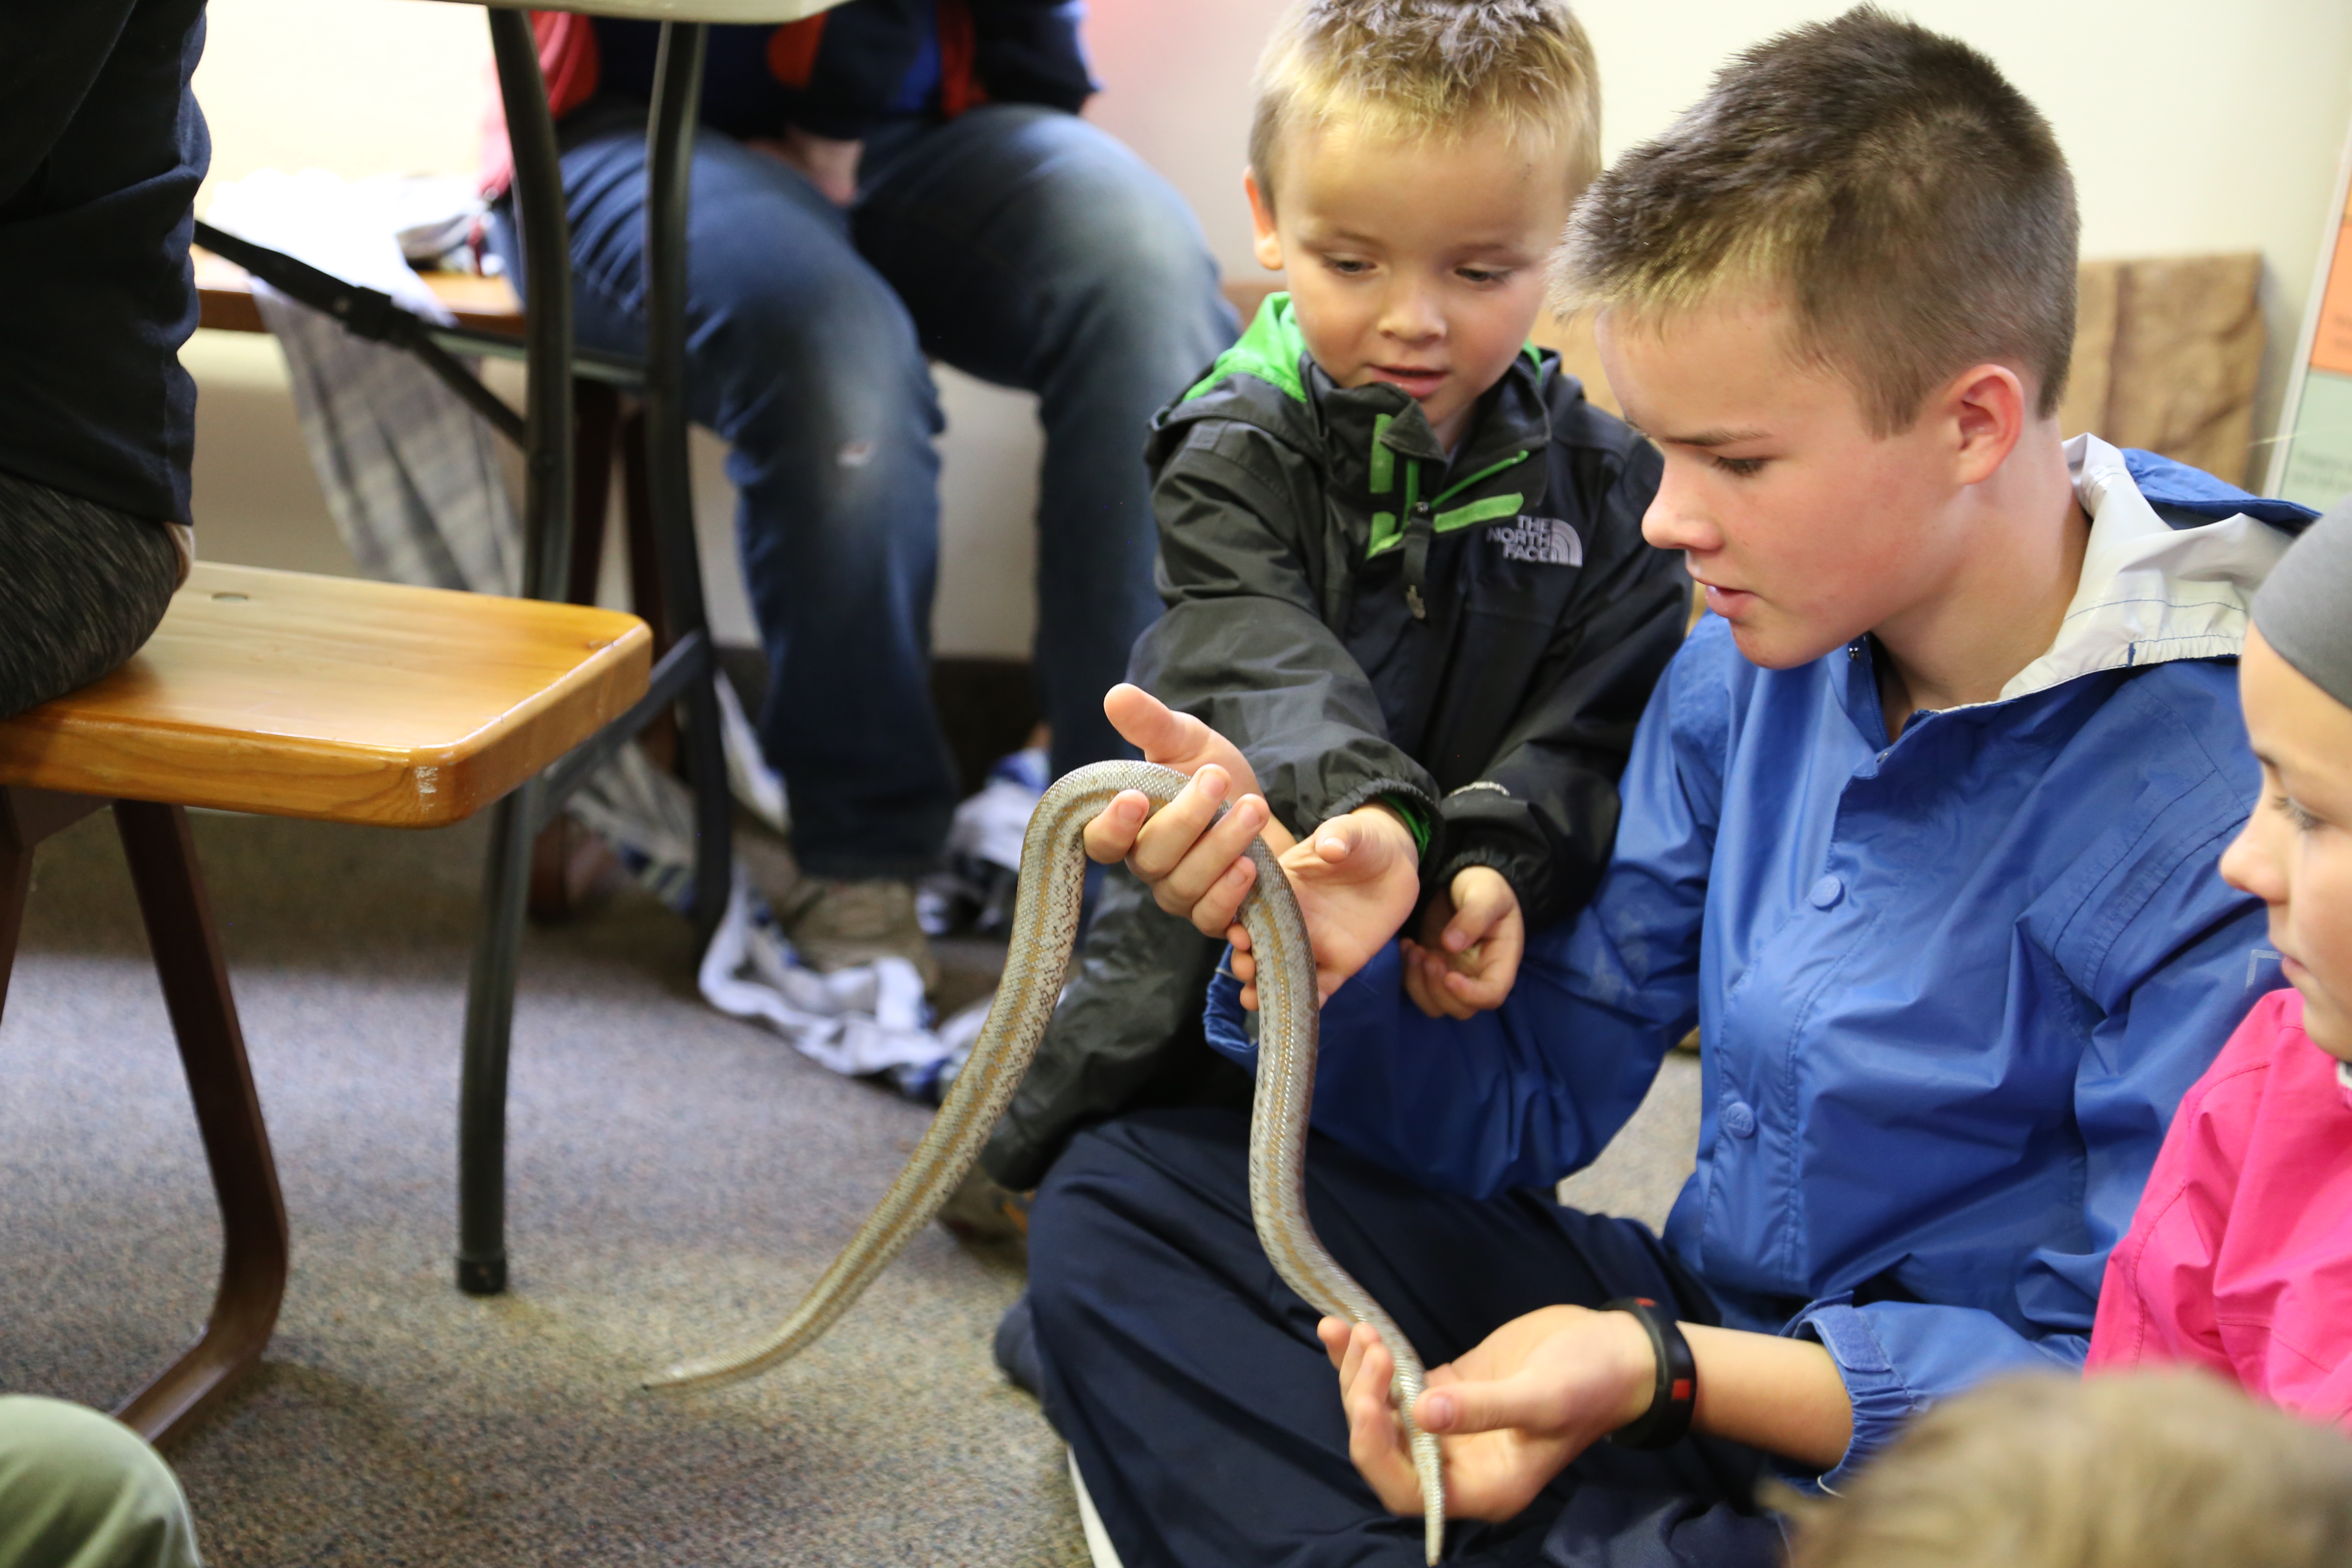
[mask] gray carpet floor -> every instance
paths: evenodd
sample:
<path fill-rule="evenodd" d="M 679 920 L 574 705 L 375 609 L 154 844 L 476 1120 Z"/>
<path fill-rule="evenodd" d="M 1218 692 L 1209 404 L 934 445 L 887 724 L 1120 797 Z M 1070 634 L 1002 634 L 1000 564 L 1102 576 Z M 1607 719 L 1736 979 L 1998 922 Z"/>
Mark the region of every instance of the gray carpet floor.
<path fill-rule="evenodd" d="M 512 1289 L 473 1300 L 450 1285 L 457 1045 L 482 839 L 478 826 L 424 836 L 205 815 L 195 825 L 292 1222 L 293 1277 L 266 1365 L 168 1455 L 185 1483 L 213 1564 L 1083 1564 L 1087 1560 L 1057 1439 L 988 1361 L 988 1335 L 1022 1283 L 1019 1258 L 925 1235 L 835 1332 L 796 1363 L 747 1387 L 675 1397 L 638 1392 L 637 1373 L 762 1331 L 797 1298 L 891 1178 L 929 1113 L 870 1085 L 835 1079 L 759 1030 L 713 1015 L 695 997 L 686 929 L 635 892 L 526 942 L 515 1036 L 509 1152 Z M 110 1405 L 174 1355 L 210 1305 L 219 1236 L 177 1061 L 108 819 L 98 816 L 44 846 L 0 1042 L 0 1386 Z M 1678 1058 L 1608 1161 L 1570 1184 L 1575 1202 L 1658 1220 L 1689 1166 L 1696 1067 Z M 953 949 L 963 991 L 984 985 L 985 946 Z"/>

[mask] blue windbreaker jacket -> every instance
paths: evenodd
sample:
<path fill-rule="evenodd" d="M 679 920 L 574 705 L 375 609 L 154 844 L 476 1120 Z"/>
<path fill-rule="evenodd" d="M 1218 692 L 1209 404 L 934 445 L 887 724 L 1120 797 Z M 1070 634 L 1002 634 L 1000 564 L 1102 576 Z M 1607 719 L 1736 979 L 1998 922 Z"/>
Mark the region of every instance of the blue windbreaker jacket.
<path fill-rule="evenodd" d="M 2081 1363 L 2108 1251 L 2126 1227 L 2174 1108 L 2258 995 L 2281 983 L 2259 903 L 2227 888 L 2216 867 L 2259 788 L 2234 689 L 2248 595 L 2308 512 L 2250 497 L 2170 461 L 2081 438 L 2069 450 L 2094 527 L 2083 584 L 2057 642 L 1994 702 L 1916 716 L 1889 744 L 1866 639 L 1786 672 L 1752 666 L 1713 616 L 1693 632 L 1649 703 L 1622 787 L 1625 810 L 1602 890 L 1577 922 L 1534 934 L 1506 1005 L 1466 1022 L 1426 1019 L 1402 997 L 1393 946 L 1332 998 L 1323 1016 L 1314 1123 L 1351 1148 L 1435 1186 L 1476 1194 L 1553 1182 L 1592 1161 L 1643 1100 L 1665 1049 L 1696 1021 L 1705 1045 L 1697 1164 L 1665 1227 L 1670 1248 L 1711 1286 L 1732 1327 L 1817 1337 L 1841 1366 L 1855 1408 L 1855 1441 L 1830 1486 L 1916 1409 L 2009 1366 Z M 1230 980 L 1210 994 L 1210 1041 L 1244 1062 L 1255 1057 Z"/>

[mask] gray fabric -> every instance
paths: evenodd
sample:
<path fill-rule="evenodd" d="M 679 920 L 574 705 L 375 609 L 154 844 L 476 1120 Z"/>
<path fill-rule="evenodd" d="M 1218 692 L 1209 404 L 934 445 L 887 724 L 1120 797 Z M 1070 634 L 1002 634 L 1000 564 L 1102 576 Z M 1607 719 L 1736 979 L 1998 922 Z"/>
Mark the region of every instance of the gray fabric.
<path fill-rule="evenodd" d="M 362 574 L 376 580 L 507 595 L 521 588 L 522 530 L 498 465 L 497 436 L 467 405 L 405 351 L 354 337 L 334 320 L 263 287 L 256 289 L 257 305 L 283 349 L 304 437 L 336 524 Z"/>
<path fill-rule="evenodd" d="M 180 1486 L 167 1464 L 130 1429 L 92 1409 L 56 1399 L 10 1394 L 0 1398 L 0 1568 L 199 1568 L 194 1525 Z"/>
<path fill-rule="evenodd" d="M 2256 595 L 2252 608 L 2254 622 L 2266 642 L 2290 664 L 2339 701 L 2352 707 L 2352 496 L 2348 496 L 2309 526 L 2281 560 Z"/>
<path fill-rule="evenodd" d="M 180 580 L 183 563 L 167 523 L 140 518 L 0 471 L 0 717 L 5 717 L 89 683 L 132 657 L 157 626 Z"/>

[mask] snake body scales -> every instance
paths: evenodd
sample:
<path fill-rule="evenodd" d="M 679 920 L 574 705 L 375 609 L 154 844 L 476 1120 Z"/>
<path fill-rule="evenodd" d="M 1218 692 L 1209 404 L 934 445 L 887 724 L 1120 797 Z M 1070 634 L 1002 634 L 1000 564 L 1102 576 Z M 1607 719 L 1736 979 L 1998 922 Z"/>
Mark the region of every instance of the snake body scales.
<path fill-rule="evenodd" d="M 688 1362 L 647 1380 L 648 1387 L 709 1386 L 750 1379 L 788 1360 L 824 1333 L 936 1214 L 967 1173 L 1025 1072 L 1060 994 L 1077 927 L 1085 865 L 1082 834 L 1087 824 L 1124 790 L 1140 791 L 1157 810 L 1176 796 L 1186 776 L 1147 763 L 1110 762 L 1075 770 L 1046 791 L 1028 824 L 1005 968 L 982 1031 L 934 1121 L 890 1189 L 790 1318 L 760 1342 L 740 1352 Z M 1258 873 L 1239 913 L 1258 963 L 1260 1048 L 1250 1139 L 1249 1184 L 1255 1230 L 1280 1278 L 1309 1305 L 1327 1316 L 1373 1327 L 1394 1361 L 1392 1394 L 1403 1416 L 1423 1502 L 1425 1560 L 1437 1563 L 1443 1545 L 1444 1511 L 1437 1443 L 1412 1419 L 1423 1383 L 1423 1366 L 1396 1323 L 1330 1256 L 1312 1228 L 1305 1203 L 1304 1163 L 1318 1044 L 1318 1010 L 1313 958 L 1301 913 L 1284 876 L 1262 841 L 1248 846 Z"/>

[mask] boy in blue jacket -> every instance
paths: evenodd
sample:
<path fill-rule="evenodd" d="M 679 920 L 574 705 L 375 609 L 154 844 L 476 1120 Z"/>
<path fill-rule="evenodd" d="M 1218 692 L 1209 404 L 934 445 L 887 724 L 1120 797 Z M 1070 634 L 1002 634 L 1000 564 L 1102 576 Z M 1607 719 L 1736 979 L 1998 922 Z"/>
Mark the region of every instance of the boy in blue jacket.
<path fill-rule="evenodd" d="M 1444 1445 L 1453 1562 L 1769 1563 L 1781 1542 L 1752 1489 L 1768 1466 L 1833 1488 L 1912 1412 L 2000 1370 L 2080 1364 L 2106 1254 L 2126 1226 L 2176 1101 L 2264 988 L 2263 911 L 2215 872 L 2258 787 L 2232 687 L 2249 595 L 2305 513 L 2056 426 L 2073 329 L 2076 223 L 2071 179 L 2045 121 L 1979 55 L 1865 7 L 1749 50 L 1665 137 L 1629 153 L 1585 198 L 1558 267 L 1560 303 L 1594 307 L 1612 386 L 1665 458 L 1646 536 L 1683 553 L 1714 611 L 1669 667 L 1636 735 L 1612 867 L 1580 920 L 1531 937 L 1509 999 L 1467 1019 L 1431 1019 L 1399 996 L 1401 965 L 1444 961 L 1387 942 L 1414 876 L 1409 838 L 1374 830 L 1313 835 L 1282 861 L 1307 911 L 1327 996 L 1308 1194 L 1322 1237 L 1435 1367 L 1415 1415 Z M 1376 1341 L 1317 1316 L 1275 1280 L 1252 1234 L 1236 1115 L 1169 1110 L 1115 1121 L 1073 1142 L 1032 1210 L 1032 1284 L 1047 1406 L 1128 1568 L 1149 1563 L 1332 1564 L 1417 1562 L 1419 1502 Z M 1664 1230 L 1560 1208 L 1549 1186 L 1598 1154 L 1642 1099 L 1664 1049 L 1696 1020 L 1706 1044 L 1697 1168 Z M 1144 826 L 1138 799 L 1118 801 L 1088 831 L 1097 858 L 1121 858 L 1205 930 L 1224 930 L 1248 878 L 1198 784 Z M 1245 990 L 1225 982 L 1211 994 L 1210 1041 L 1246 1059 Z M 1246 784 L 1244 764 L 1195 736 L 1195 755 Z"/>

